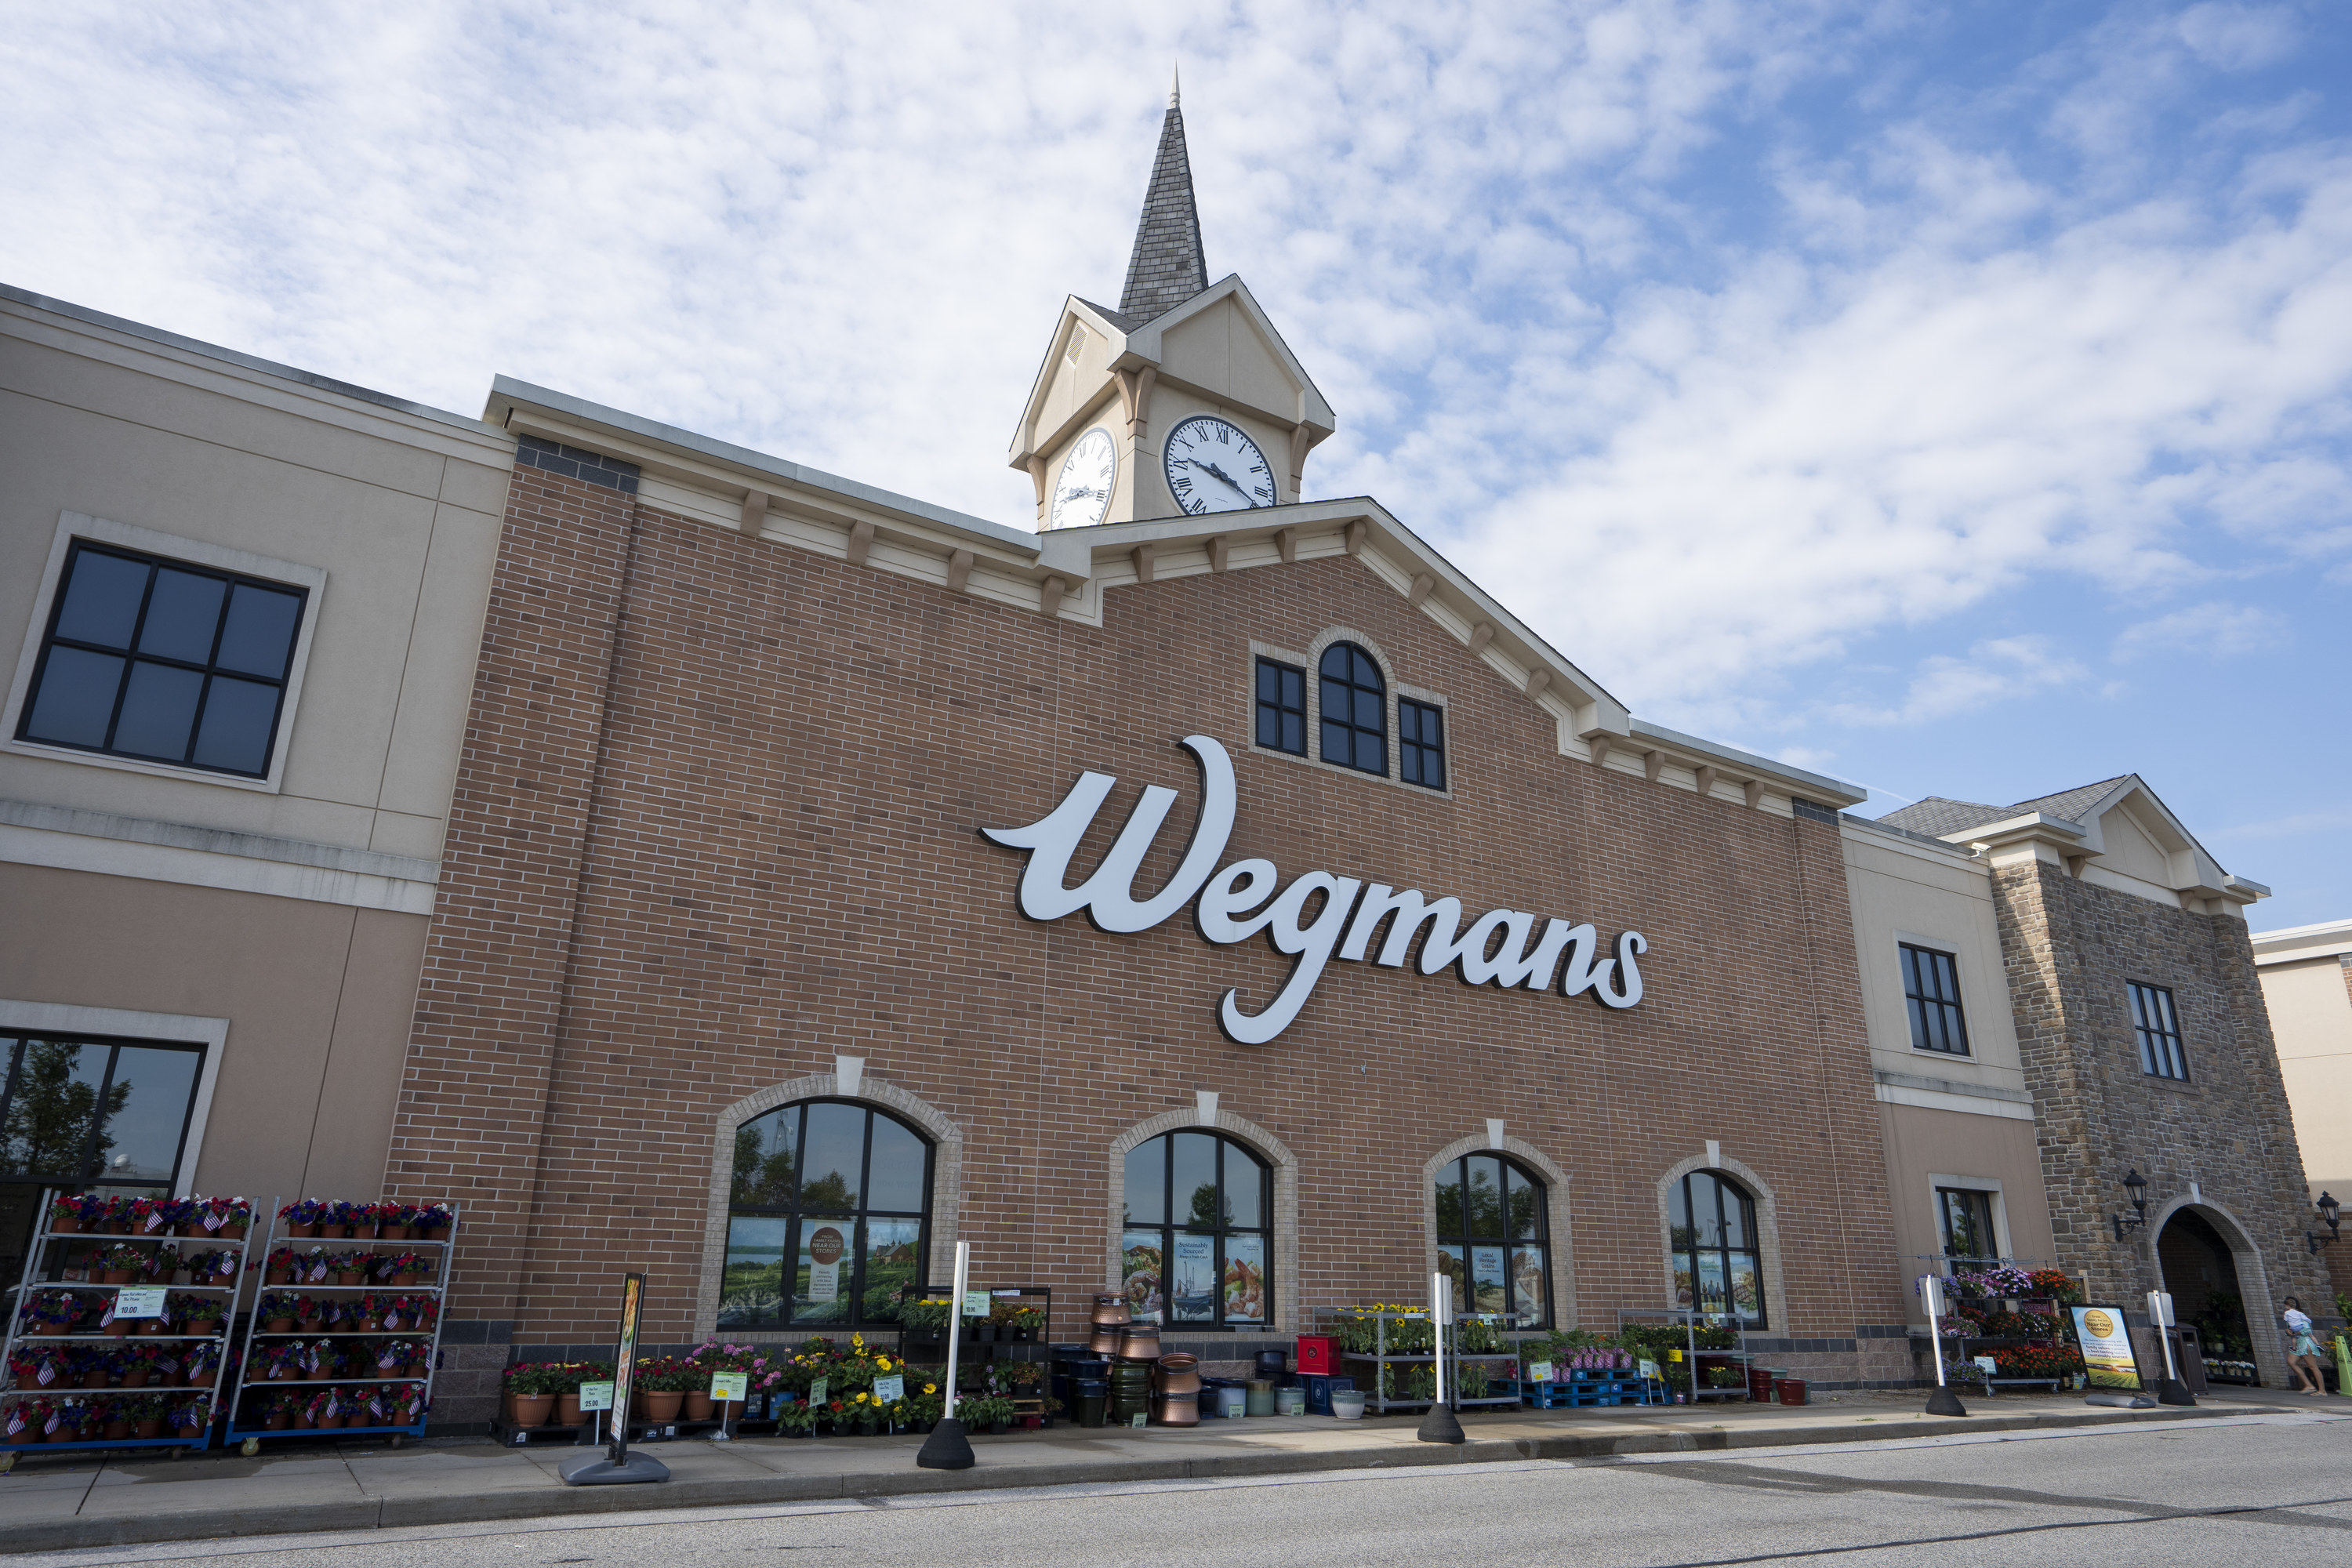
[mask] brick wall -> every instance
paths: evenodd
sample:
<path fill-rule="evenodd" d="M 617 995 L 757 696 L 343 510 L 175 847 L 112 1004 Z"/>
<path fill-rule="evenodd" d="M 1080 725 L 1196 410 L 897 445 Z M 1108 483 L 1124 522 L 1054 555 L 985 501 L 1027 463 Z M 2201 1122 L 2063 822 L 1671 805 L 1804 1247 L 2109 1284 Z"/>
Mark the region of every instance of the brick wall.
<path fill-rule="evenodd" d="M 2062 868 L 2039 861 L 1995 868 L 1994 891 L 2026 1073 L 2036 1100 L 2038 1139 L 2060 1267 L 2087 1279 L 2092 1295 L 2144 1313 L 2146 1291 L 2161 1288 L 2156 1245 L 2164 1218 L 2182 1205 L 2193 1206 L 2231 1243 L 2263 1381 L 2276 1386 L 2286 1378 L 2275 1311 L 2282 1297 L 2298 1295 L 2309 1310 L 2327 1300 L 2323 1268 L 2305 1250 L 2302 1166 L 2245 924 L 2229 917 L 2195 914 L 2071 878 Z M 2130 1019 L 2127 984 L 2136 981 L 2173 990 L 2190 1073 L 2186 1083 L 2144 1074 Z M 2147 1180 L 2148 1226 L 2116 1240 L 2109 1215 L 2132 1215 L 2122 1177 L 2134 1167 Z"/>
<path fill-rule="evenodd" d="M 1299 1277 L 1274 1282 L 1278 1300 L 1305 1309 L 1424 1292 L 1423 1162 L 1496 1116 L 1570 1174 L 1552 1198 L 1555 1235 L 1572 1235 L 1578 1316 L 1593 1327 L 1666 1297 L 1656 1180 L 1711 1139 L 1774 1187 L 1790 1319 L 1774 1334 L 1851 1346 L 1859 1326 L 1904 1321 L 1836 826 L 1769 815 L 1560 758 L 1551 721 L 1350 557 L 1185 578 L 1114 592 L 1101 630 L 1049 619 L 676 518 L 557 473 L 517 471 L 386 1184 L 468 1204 L 451 1312 L 481 1350 L 604 1338 L 624 1268 L 650 1274 L 648 1339 L 691 1338 L 718 1113 L 766 1085 L 832 1068 L 836 1051 L 940 1110 L 964 1131 L 962 1232 L 986 1280 L 1048 1284 L 1071 1308 L 1104 1283 L 1108 1145 L 1121 1131 L 1213 1090 L 1299 1158 Z M 1218 736 L 1235 759 L 1242 811 L 1226 858 L 1266 855 L 1289 877 L 1316 868 L 1648 934 L 1647 1000 L 1632 1011 L 1335 963 L 1298 1024 L 1262 1048 L 1226 1042 L 1212 1011 L 1227 985 L 1261 1005 L 1290 966 L 1263 944 L 1213 948 L 1181 917 L 1137 936 L 1021 919 L 1012 900 L 1022 860 L 975 832 L 1041 817 L 1087 767 L 1121 780 L 1080 860 L 1100 850 L 1146 782 L 1197 790 L 1179 736 Z M 1334 624 L 1360 628 L 1408 683 L 1447 697 L 1453 798 L 1251 752 L 1250 641 L 1300 647 Z M 1843 1351 L 1807 1368 L 1830 1383 L 1868 1360 Z M 1139 881 L 1154 886 L 1176 858 L 1168 845 Z"/>

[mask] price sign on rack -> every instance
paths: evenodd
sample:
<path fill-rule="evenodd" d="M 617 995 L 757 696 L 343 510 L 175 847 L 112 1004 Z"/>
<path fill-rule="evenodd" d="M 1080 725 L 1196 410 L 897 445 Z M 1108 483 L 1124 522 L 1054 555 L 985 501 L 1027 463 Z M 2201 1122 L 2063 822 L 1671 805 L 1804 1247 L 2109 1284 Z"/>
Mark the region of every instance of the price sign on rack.
<path fill-rule="evenodd" d="M 967 1290 L 961 1315 L 971 1318 L 988 1318 L 992 1311 L 992 1300 L 989 1290 Z"/>
<path fill-rule="evenodd" d="M 159 1318 L 164 1313 L 167 1291 L 164 1287 L 122 1288 L 118 1292 L 114 1307 L 114 1317 L 118 1320 Z"/>
<path fill-rule="evenodd" d="M 709 1391 L 710 1398 L 716 1401 L 740 1403 L 746 1399 L 748 1389 L 748 1373 L 740 1371 L 713 1373 Z"/>
<path fill-rule="evenodd" d="M 904 1397 L 904 1378 L 902 1374 L 891 1374 L 877 1378 L 872 1388 L 877 1401 L 883 1404 L 893 1403 Z"/>
<path fill-rule="evenodd" d="M 584 1414 L 612 1410 L 615 1384 L 610 1381 L 599 1382 L 583 1382 L 579 1388 L 579 1407 Z"/>

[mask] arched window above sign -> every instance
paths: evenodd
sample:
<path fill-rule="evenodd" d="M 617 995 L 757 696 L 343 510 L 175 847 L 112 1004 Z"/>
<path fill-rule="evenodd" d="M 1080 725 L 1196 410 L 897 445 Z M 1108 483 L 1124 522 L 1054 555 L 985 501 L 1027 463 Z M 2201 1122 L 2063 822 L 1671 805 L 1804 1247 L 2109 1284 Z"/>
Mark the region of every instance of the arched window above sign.
<path fill-rule="evenodd" d="M 1448 1163 L 1436 1173 L 1433 1196 L 1440 1268 L 1454 1277 L 1456 1311 L 1510 1314 L 1520 1327 L 1546 1327 L 1550 1323 L 1549 1216 L 1545 1184 L 1517 1162 L 1497 1153 L 1477 1153 Z"/>
<path fill-rule="evenodd" d="M 1321 757 L 1325 762 L 1383 776 L 1388 773 L 1387 684 L 1378 665 L 1365 650 L 1349 642 L 1333 643 L 1322 655 L 1318 665 Z"/>
<path fill-rule="evenodd" d="M 727 1249 L 716 1323 L 722 1331 L 879 1325 L 898 1322 L 902 1291 L 920 1283 L 929 1215 L 931 1146 L 918 1131 L 887 1113 L 858 1102 L 820 1099 L 784 1106 L 743 1123 L 736 1132 Z"/>
<path fill-rule="evenodd" d="M 1241 1142 L 1220 1133 L 1186 1131 L 1156 1136 L 1129 1151 L 1124 1159 L 1123 1281 L 1130 1310 L 1139 1321 L 1190 1325 L 1234 1324 L 1258 1327 L 1272 1323 L 1272 1173 L 1268 1163 Z"/>

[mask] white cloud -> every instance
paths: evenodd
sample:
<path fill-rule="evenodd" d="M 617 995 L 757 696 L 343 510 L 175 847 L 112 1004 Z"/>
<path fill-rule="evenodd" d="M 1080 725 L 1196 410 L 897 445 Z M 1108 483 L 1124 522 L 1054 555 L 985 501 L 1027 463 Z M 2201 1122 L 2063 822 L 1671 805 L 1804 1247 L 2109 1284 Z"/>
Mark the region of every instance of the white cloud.
<path fill-rule="evenodd" d="M 2074 685 L 2086 672 L 2049 637 L 2030 635 L 1980 641 L 1963 657 L 1933 655 L 1921 661 L 1899 706 L 1878 708 L 1852 703 L 1835 705 L 1835 715 L 1844 723 L 1870 725 L 1913 724 L 1981 709 L 2011 697 Z"/>
<path fill-rule="evenodd" d="M 2201 61 L 2230 72 L 2250 70 L 2278 62 L 2294 47 L 2299 29 L 2288 7 L 2200 3 L 2183 11 L 2176 22 L 2179 35 Z"/>
<path fill-rule="evenodd" d="M 2133 659 L 2158 650 L 2179 649 L 2218 656 L 2238 655 L 2274 647 L 2286 638 L 2286 622 L 2282 615 L 2261 607 L 2210 601 L 2130 626 L 2116 638 L 2112 654 L 2119 660 Z"/>

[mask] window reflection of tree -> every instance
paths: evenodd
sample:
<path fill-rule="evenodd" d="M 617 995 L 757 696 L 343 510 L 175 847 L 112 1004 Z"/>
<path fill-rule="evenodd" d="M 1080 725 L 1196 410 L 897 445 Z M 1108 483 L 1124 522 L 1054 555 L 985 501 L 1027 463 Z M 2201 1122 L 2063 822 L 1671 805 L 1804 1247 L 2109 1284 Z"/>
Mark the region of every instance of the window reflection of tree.
<path fill-rule="evenodd" d="M 106 1087 L 101 1117 L 100 1086 L 110 1047 L 28 1038 L 24 1043 L 0 1135 L 0 1167 L 9 1173 L 79 1181 L 101 1167 L 116 1143 L 103 1123 L 127 1104 L 133 1086 L 128 1079 Z M 83 1072 L 85 1052 L 94 1059 L 95 1072 Z"/>

